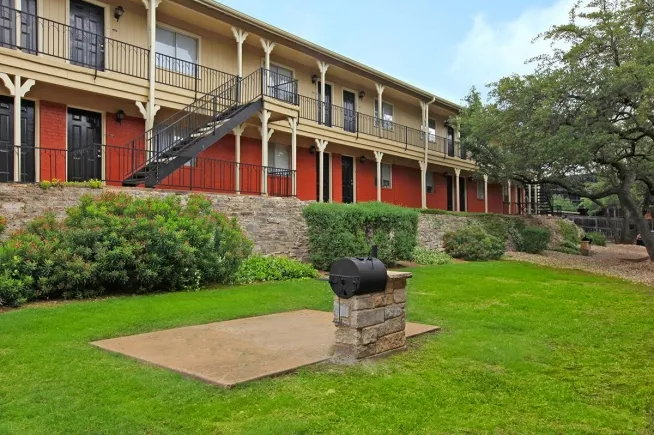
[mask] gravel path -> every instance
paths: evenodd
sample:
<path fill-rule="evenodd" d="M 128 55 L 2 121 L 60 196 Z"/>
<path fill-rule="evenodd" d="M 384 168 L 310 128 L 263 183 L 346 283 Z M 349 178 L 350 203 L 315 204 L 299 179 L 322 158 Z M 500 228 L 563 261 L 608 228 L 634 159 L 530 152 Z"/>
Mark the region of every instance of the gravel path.
<path fill-rule="evenodd" d="M 543 254 L 538 255 L 519 252 L 507 252 L 507 259 L 529 262 L 553 267 L 582 270 L 602 275 L 616 277 L 654 287 L 654 263 L 647 261 L 638 261 L 647 257 L 645 247 L 633 245 L 610 245 L 606 247 L 592 246 L 592 256 L 571 255 L 553 251 L 547 251 Z"/>

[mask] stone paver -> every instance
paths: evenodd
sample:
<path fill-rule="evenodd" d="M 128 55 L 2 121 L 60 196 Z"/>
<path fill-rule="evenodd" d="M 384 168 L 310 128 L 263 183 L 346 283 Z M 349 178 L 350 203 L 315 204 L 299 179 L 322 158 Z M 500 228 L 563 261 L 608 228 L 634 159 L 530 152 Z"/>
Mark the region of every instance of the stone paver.
<path fill-rule="evenodd" d="M 296 311 L 172 329 L 93 342 L 92 344 L 106 350 L 123 354 L 147 363 L 162 367 L 224 387 L 230 387 L 240 383 L 289 372 L 301 367 L 330 359 L 333 351 L 335 328 L 333 321 L 333 313 L 310 310 Z M 438 327 L 407 322 L 406 337 L 437 331 Z"/>

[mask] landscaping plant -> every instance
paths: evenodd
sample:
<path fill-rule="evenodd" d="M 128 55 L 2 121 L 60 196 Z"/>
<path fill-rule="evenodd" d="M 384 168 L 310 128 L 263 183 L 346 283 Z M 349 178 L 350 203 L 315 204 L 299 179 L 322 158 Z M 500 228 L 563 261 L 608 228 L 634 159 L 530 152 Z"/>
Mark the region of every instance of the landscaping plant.
<path fill-rule="evenodd" d="M 368 256 L 372 245 L 378 245 L 378 258 L 387 265 L 391 265 L 400 260 L 410 260 L 416 243 L 419 211 L 412 209 L 376 202 L 354 204 L 334 204 L 318 203 L 307 206 L 304 210 L 304 215 L 309 231 L 309 247 L 311 262 L 317 269 L 328 270 L 334 261 L 342 257 L 355 256 L 363 257 Z"/>
<path fill-rule="evenodd" d="M 551 238 L 551 232 L 549 229 L 540 227 L 526 227 L 521 232 L 520 244 L 515 245 L 518 251 L 536 254 L 541 253 L 547 249 Z"/>
<path fill-rule="evenodd" d="M 590 232 L 585 234 L 585 237 L 589 239 L 593 245 L 602 246 L 606 246 L 607 239 L 605 235 L 603 233 L 599 232 Z"/>
<path fill-rule="evenodd" d="M 417 246 L 414 248 L 412 261 L 420 265 L 431 266 L 441 265 L 448 264 L 452 263 L 452 257 L 446 253 L 432 250 L 423 247 Z"/>
<path fill-rule="evenodd" d="M 472 224 L 452 232 L 445 234 L 444 241 L 445 251 L 453 257 L 471 261 L 477 261 L 496 260 L 502 257 L 505 251 L 505 243 L 498 238 L 489 234 L 478 224 Z"/>
<path fill-rule="evenodd" d="M 110 293 L 137 293 L 194 289 L 204 284 L 228 282 L 251 251 L 251 245 L 234 219 L 230 220 L 213 210 L 209 201 L 202 196 L 190 196 L 185 205 L 174 195 L 157 198 L 138 199 L 123 193 L 104 193 L 96 198 L 89 195 L 82 196 L 79 206 L 70 208 L 64 221 L 59 222 L 50 214 L 31 222 L 26 229 L 13 234 L 0 247 L 0 290 L 0 304 L 15 305 L 27 300 L 50 298 L 81 298 Z M 5 289 L 13 284 L 15 290 L 10 293 Z"/>
<path fill-rule="evenodd" d="M 0 234 L 2 234 L 6 228 L 7 223 L 7 219 L 5 217 L 1 216 L 0 217 Z"/>
<path fill-rule="evenodd" d="M 310 265 L 296 260 L 283 257 L 267 256 L 254 255 L 243 261 L 231 280 L 233 284 L 248 284 L 254 282 L 279 281 L 293 279 L 312 278 L 316 278 L 318 275 L 317 271 Z"/>

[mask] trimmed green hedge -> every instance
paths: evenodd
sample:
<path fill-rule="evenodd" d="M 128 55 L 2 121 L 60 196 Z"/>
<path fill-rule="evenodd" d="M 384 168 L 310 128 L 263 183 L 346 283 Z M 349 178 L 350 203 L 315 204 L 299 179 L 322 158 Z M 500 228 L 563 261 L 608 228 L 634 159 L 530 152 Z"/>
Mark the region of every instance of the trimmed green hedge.
<path fill-rule="evenodd" d="M 547 249 L 551 238 L 551 232 L 549 229 L 540 227 L 526 227 L 521 232 L 521 238 L 520 242 L 516 247 L 518 251 L 536 254 L 541 253 Z"/>
<path fill-rule="evenodd" d="M 57 223 L 52 213 L 32 221 L 26 230 L 15 233 L 4 243 L 0 244 L 0 305 L 16 305 L 29 300 L 53 298 L 85 298 L 110 293 L 137 293 L 194 289 L 204 284 L 228 282 L 251 252 L 252 244 L 245 237 L 235 219 L 229 219 L 213 210 L 209 200 L 193 194 L 183 206 L 179 197 L 172 195 L 161 198 L 138 199 L 126 194 L 106 192 L 95 198 L 87 194 L 81 198 L 80 205 L 68 209 L 66 220 Z"/>
<path fill-rule="evenodd" d="M 309 229 L 309 251 L 312 264 L 320 270 L 328 270 L 334 261 L 342 257 L 369 255 L 372 245 L 377 245 L 379 259 L 387 265 L 391 265 L 400 260 L 410 260 L 416 244 L 419 212 L 417 210 L 376 202 L 354 204 L 338 204 L 314 203 L 304 208 L 304 217 Z"/>
<path fill-rule="evenodd" d="M 489 234 L 478 224 L 472 224 L 452 232 L 445 234 L 444 239 L 445 251 L 453 257 L 471 261 L 477 261 L 496 260 L 501 258 L 505 251 L 505 242 L 497 237 Z"/>

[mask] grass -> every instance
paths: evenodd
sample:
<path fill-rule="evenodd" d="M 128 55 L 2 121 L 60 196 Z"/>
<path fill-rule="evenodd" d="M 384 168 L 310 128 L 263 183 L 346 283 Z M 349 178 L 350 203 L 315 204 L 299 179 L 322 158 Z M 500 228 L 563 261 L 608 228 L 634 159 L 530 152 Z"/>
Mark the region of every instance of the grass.
<path fill-rule="evenodd" d="M 576 272 L 556 270 L 514 262 L 456 264 L 415 270 L 409 287 L 408 319 L 441 326 L 444 332 L 412 341 L 411 351 L 383 360 L 347 368 L 326 364 L 303 369 L 296 374 L 254 382 L 228 391 L 91 347 L 88 341 L 179 326 L 303 308 L 330 310 L 332 298 L 326 283 L 314 281 L 263 284 L 201 292 L 132 297 L 51 305 L 35 305 L 0 315 L 0 434 L 110 433 L 123 434 L 187 434 L 400 433 L 404 434 L 537 433 L 595 434 L 608 433 L 653 433 L 654 385 L 654 295 L 649 288 Z"/>

